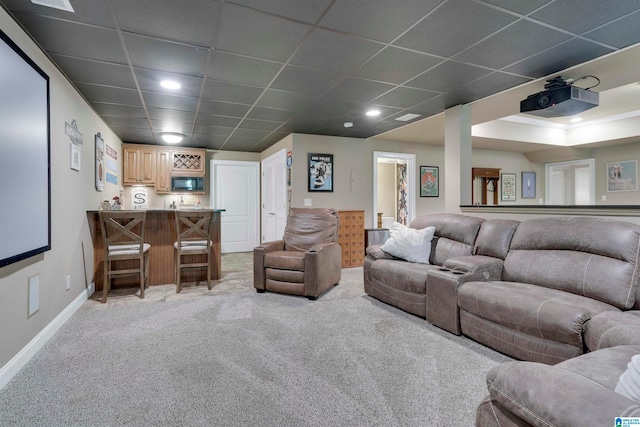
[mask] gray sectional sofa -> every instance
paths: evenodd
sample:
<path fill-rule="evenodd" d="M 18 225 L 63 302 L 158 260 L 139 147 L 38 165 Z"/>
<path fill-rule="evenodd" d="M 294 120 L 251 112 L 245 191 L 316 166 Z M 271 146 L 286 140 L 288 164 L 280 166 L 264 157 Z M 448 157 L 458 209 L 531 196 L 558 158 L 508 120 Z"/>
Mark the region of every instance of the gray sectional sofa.
<path fill-rule="evenodd" d="M 518 221 L 494 219 L 490 220 L 455 214 L 437 214 L 418 217 L 409 227 L 418 229 L 433 225 L 436 229 L 431 248 L 430 265 L 410 263 L 387 254 L 378 246 L 368 247 L 364 267 L 364 287 L 368 295 L 424 318 L 431 323 L 455 334 L 463 334 L 485 345 L 522 361 L 501 365 L 490 372 L 487 379 L 490 395 L 478 408 L 477 426 L 580 425 L 600 425 L 570 421 L 571 415 L 583 410 L 570 399 L 560 406 L 557 402 L 558 395 L 547 390 L 549 386 L 577 388 L 599 394 L 581 397 L 598 402 L 599 417 L 626 416 L 617 412 L 626 407 L 626 414 L 640 414 L 640 405 L 612 391 L 630 358 L 629 354 L 640 353 L 640 226 L 626 222 L 586 217 L 553 217 Z M 531 390 L 549 393 L 549 398 L 541 398 Z M 583 386 L 582 382 L 599 384 L 596 388 Z M 617 348 L 625 356 L 615 356 Z"/>

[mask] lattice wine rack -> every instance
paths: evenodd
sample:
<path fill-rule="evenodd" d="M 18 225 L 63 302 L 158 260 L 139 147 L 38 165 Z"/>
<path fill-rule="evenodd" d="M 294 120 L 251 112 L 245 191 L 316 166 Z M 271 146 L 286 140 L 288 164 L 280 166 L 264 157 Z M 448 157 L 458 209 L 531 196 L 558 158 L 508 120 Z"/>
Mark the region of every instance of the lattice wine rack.
<path fill-rule="evenodd" d="M 203 169 L 202 164 L 203 158 L 201 154 L 193 153 L 173 153 L 173 170 L 194 171 L 202 171 Z"/>

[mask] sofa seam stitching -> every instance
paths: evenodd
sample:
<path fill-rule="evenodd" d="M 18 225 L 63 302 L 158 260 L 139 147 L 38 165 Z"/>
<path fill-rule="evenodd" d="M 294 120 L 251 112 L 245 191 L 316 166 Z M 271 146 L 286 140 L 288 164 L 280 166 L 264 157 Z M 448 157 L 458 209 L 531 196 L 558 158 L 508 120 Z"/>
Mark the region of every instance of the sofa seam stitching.
<path fill-rule="evenodd" d="M 591 255 L 589 258 L 585 267 L 582 282 L 582 296 L 584 296 L 586 297 L 585 289 L 585 285 L 588 267 L 590 263 L 594 256 L 594 254 L 591 254 Z"/>
<path fill-rule="evenodd" d="M 638 268 L 638 263 L 640 255 L 640 237 L 639 235 L 636 256 L 633 274 L 632 277 L 625 306 L 628 305 L 630 297 L 631 297 L 631 292 L 633 288 L 633 284 L 635 280 L 636 275 Z M 636 295 L 637 293 L 637 288 L 636 290 Z M 635 299 L 635 294 L 634 297 Z"/>
<path fill-rule="evenodd" d="M 514 398 L 508 394 L 500 390 L 495 386 L 493 382 L 489 382 L 489 388 L 494 390 L 506 398 L 511 402 L 516 405 L 522 410 L 527 413 L 531 414 L 533 417 L 551 427 L 553 425 L 544 418 L 540 417 L 540 416 L 529 409 L 522 405 L 522 403 L 518 401 Z"/>

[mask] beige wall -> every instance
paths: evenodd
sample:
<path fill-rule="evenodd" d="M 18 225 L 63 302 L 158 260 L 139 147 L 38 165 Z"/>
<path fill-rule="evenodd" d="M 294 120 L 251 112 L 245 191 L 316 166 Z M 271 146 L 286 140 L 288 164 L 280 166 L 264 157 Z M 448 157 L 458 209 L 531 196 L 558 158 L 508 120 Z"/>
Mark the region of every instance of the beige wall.
<path fill-rule="evenodd" d="M 51 250 L 37 256 L 0 268 L 0 370 L 74 300 L 83 292 L 90 277 L 85 277 L 85 272 L 93 271 L 93 249 L 88 227 L 86 211 L 97 209 L 100 200 L 119 194 L 121 186 L 105 183 L 104 192 L 96 192 L 94 184 L 94 134 L 100 132 L 106 144 L 117 150 L 120 158 L 121 142 L 78 94 L 75 90 L 9 16 L 0 7 L 0 28 L 34 61 L 50 76 L 51 130 Z M 80 172 L 70 170 L 70 139 L 65 134 L 65 123 L 75 119 L 85 142 L 80 146 L 82 159 Z M 27 280 L 35 275 L 40 275 L 40 310 L 28 319 Z M 71 289 L 66 291 L 66 275 L 71 275 Z M 118 173 L 119 183 L 122 176 Z"/>

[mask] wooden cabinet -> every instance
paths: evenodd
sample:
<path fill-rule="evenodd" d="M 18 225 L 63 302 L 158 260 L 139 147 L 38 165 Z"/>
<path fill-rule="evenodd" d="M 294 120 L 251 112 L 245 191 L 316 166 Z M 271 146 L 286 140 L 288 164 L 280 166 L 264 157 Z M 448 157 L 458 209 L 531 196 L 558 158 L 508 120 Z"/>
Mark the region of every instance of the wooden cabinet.
<path fill-rule="evenodd" d="M 362 266 L 365 254 L 364 241 L 364 210 L 353 210 L 349 211 L 339 211 L 340 223 L 339 225 L 338 240 L 342 250 L 342 267 L 355 267 Z"/>
<path fill-rule="evenodd" d="M 167 150 L 158 150 L 156 153 L 156 159 L 157 163 L 156 168 L 156 174 L 155 187 L 156 193 L 169 193 L 171 190 L 171 176 L 170 172 L 171 162 L 171 151 Z"/>
<path fill-rule="evenodd" d="M 130 146 L 123 145 L 123 184 L 127 184 L 131 185 L 138 184 L 151 185 L 155 183 L 156 159 L 156 150 L 153 148 Z"/>
<path fill-rule="evenodd" d="M 171 152 L 171 175 L 203 175 L 205 171 L 206 151 L 204 150 L 193 150 L 184 149 L 180 150 L 175 150 Z"/>

